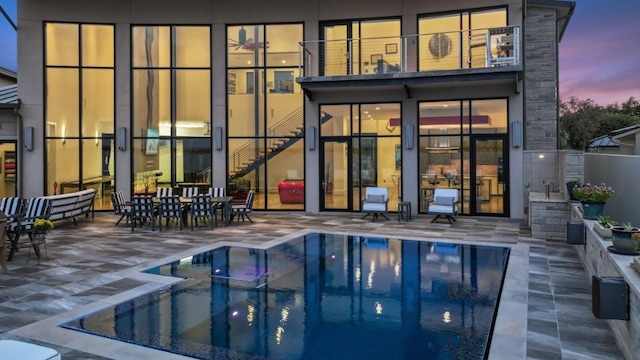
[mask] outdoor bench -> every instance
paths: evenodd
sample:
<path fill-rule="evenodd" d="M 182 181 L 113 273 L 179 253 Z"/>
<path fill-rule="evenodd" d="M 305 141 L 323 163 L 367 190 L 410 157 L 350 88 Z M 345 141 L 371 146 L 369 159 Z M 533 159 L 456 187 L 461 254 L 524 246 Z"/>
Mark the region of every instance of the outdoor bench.
<path fill-rule="evenodd" d="M 50 220 L 53 221 L 67 219 L 72 219 L 73 223 L 77 226 L 77 217 L 84 214 L 87 218 L 90 212 L 92 217 L 94 216 L 93 202 L 96 194 L 96 189 L 87 189 L 76 192 L 56 195 L 44 196 L 43 198 L 51 200 L 51 213 Z"/>

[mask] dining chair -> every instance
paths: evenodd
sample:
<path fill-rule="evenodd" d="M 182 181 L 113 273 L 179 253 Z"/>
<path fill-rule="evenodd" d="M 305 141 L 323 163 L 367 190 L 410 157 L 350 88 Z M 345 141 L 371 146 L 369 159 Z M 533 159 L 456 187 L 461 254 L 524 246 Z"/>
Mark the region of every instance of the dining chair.
<path fill-rule="evenodd" d="M 41 197 L 36 197 L 28 200 L 25 210 L 14 217 L 14 222 L 8 224 L 7 232 L 11 242 L 11 248 L 9 258 L 10 260 L 17 250 L 20 237 L 26 234 L 29 238 L 29 248 L 33 247 L 40 262 L 40 254 L 41 256 L 39 245 L 44 245 L 45 250 L 45 254 L 48 260 L 48 255 L 46 249 L 46 242 L 43 238 L 42 240 L 34 238 L 34 225 L 36 220 L 41 219 L 49 220 L 51 213 L 51 200 Z"/>
<path fill-rule="evenodd" d="M 184 187 L 182 190 L 182 197 L 191 198 L 197 195 L 198 195 L 199 190 L 198 187 Z"/>
<path fill-rule="evenodd" d="M 255 198 L 255 190 L 250 190 L 247 197 L 243 203 L 233 203 L 231 206 L 231 220 L 235 217 L 242 218 L 243 222 L 245 221 L 245 216 L 252 224 L 253 222 L 250 216 L 252 212 L 253 203 Z"/>
<path fill-rule="evenodd" d="M 157 209 L 155 205 L 151 196 L 145 195 L 136 195 L 132 197 L 131 208 L 131 231 L 133 232 L 138 223 L 141 225 L 145 223 L 145 222 L 149 222 L 152 228 L 152 231 L 155 231 L 155 220 L 157 216 Z"/>
<path fill-rule="evenodd" d="M 215 205 L 211 201 L 211 197 L 208 195 L 197 195 L 192 198 L 190 213 L 191 215 L 191 230 L 194 230 L 194 225 L 198 227 L 198 219 L 206 219 L 210 221 L 212 231 L 216 225 L 217 227 L 217 221 L 216 217 L 217 209 Z"/>
<path fill-rule="evenodd" d="M 208 193 L 209 196 L 214 197 L 222 197 L 226 196 L 226 193 L 225 188 L 221 187 L 210 187 Z"/>
<path fill-rule="evenodd" d="M 173 194 L 173 188 L 169 187 L 158 187 L 157 190 L 156 197 L 159 198 L 167 196 L 172 196 Z"/>
<path fill-rule="evenodd" d="M 131 204 L 126 201 L 123 191 L 118 190 L 111 193 L 111 200 L 114 210 L 114 215 L 120 215 L 120 217 L 116 223 L 116 227 L 120 223 L 123 218 L 126 218 L 126 226 L 129 223 L 131 214 Z"/>
<path fill-rule="evenodd" d="M 183 228 L 183 217 L 185 209 L 180 201 L 180 197 L 176 195 L 172 196 L 166 196 L 160 198 L 159 218 L 159 230 L 162 231 L 162 226 L 163 218 L 166 222 L 167 229 L 168 228 L 170 219 L 174 219 L 178 220 L 180 229 L 181 231 Z"/>

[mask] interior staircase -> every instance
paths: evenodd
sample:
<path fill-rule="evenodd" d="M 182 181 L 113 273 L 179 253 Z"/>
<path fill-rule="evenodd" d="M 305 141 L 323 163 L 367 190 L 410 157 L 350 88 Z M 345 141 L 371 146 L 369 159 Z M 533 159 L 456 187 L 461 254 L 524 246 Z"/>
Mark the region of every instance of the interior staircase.
<path fill-rule="evenodd" d="M 243 177 L 257 169 L 268 160 L 279 154 L 300 140 L 304 138 L 305 133 L 304 126 L 304 117 L 303 106 L 301 106 L 283 118 L 283 119 L 266 130 L 267 142 L 267 147 L 263 150 L 259 150 L 260 146 L 257 144 L 265 134 L 261 133 L 259 138 L 249 141 L 235 151 L 229 154 L 228 165 L 230 173 L 228 178 L 231 180 Z M 331 114 L 323 113 L 321 120 L 321 125 L 332 118 Z"/>

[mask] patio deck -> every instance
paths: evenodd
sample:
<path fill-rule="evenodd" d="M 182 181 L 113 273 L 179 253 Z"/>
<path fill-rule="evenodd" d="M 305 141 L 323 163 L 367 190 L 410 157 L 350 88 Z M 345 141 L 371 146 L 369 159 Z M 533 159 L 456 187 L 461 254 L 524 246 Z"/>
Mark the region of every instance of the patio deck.
<path fill-rule="evenodd" d="M 373 233 L 377 235 L 401 238 L 427 238 L 440 241 L 454 241 L 492 243 L 528 247 L 528 263 L 525 269 L 528 275 L 526 346 L 527 359 L 623 359 L 612 332 L 605 321 L 596 319 L 591 312 L 590 280 L 583 269 L 572 246 L 563 242 L 534 238 L 524 222 L 501 218 L 458 217 L 458 222 L 453 224 L 430 224 L 431 216 L 420 216 L 408 222 L 362 220 L 360 213 L 313 216 L 298 213 L 279 212 L 275 213 L 256 213 L 253 223 L 237 223 L 227 227 L 219 227 L 212 231 L 204 228 L 195 231 L 170 229 L 164 232 L 137 230 L 133 233 L 123 223 L 118 227 L 113 226 L 118 218 L 110 213 L 98 213 L 94 219 L 83 219 L 77 226 L 60 222 L 48 238 L 49 261 L 43 258 L 39 266 L 34 256 L 26 265 L 27 251 L 19 251 L 9 265 L 9 273 L 0 275 L 0 339 L 13 339 L 36 343 L 57 349 L 64 359 L 105 359 L 104 351 L 92 353 L 93 347 L 81 347 L 84 351 L 37 339 L 51 339 L 43 333 L 49 330 L 44 326 L 39 330 L 43 336 L 27 336 L 23 327 L 39 323 L 43 324 L 72 310 L 99 302 L 112 296 L 128 292 L 146 284 L 141 278 L 131 275 L 131 269 L 144 264 L 163 261 L 167 256 L 199 248 L 212 246 L 219 241 L 257 245 L 307 229 L 321 229 L 326 232 L 357 233 Z M 141 355 L 130 354 L 130 359 Z"/>

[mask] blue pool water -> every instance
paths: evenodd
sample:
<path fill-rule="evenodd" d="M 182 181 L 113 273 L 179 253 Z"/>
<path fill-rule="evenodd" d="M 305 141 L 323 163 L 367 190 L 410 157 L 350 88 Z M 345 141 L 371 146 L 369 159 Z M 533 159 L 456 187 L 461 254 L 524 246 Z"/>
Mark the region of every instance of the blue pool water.
<path fill-rule="evenodd" d="M 65 323 L 63 327 L 202 359 L 485 359 L 487 353 L 509 253 L 508 248 L 315 233 L 310 233 L 267 250 L 227 247 L 220 248 L 147 270 L 151 273 L 185 278 L 180 283 Z"/>

